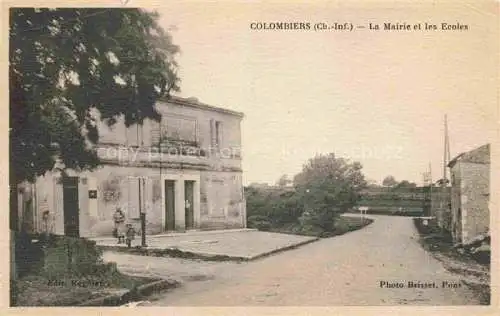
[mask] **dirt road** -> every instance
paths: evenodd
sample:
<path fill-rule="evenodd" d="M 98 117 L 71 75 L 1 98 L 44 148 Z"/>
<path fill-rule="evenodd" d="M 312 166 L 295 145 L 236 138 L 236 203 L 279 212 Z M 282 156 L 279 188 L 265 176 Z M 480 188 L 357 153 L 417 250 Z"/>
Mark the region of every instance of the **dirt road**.
<path fill-rule="evenodd" d="M 364 229 L 332 238 L 326 239 L 266 258 L 245 264 L 207 263 L 192 264 L 192 269 L 198 269 L 199 274 L 208 273 L 211 277 L 199 282 L 188 282 L 180 288 L 163 294 L 152 301 L 152 305 L 167 306 L 269 306 L 286 305 L 299 306 L 366 305 L 460 305 L 479 304 L 478 300 L 466 286 L 460 283 L 458 277 L 446 271 L 441 264 L 421 248 L 417 241 L 417 235 L 411 218 L 383 216 L 373 216 L 375 222 Z M 166 261 L 164 269 L 169 269 Z M 157 260 L 165 258 L 151 258 Z"/>

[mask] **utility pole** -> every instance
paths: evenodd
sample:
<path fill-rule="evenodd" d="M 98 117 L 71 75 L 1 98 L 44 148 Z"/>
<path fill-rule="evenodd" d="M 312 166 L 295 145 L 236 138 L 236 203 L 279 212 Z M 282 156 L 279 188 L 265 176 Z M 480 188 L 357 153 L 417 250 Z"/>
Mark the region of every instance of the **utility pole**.
<path fill-rule="evenodd" d="M 431 208 L 432 206 L 432 189 L 433 185 L 432 170 L 431 162 L 429 162 L 429 176 L 430 182 L 429 180 L 430 184 L 430 192 Z"/>
<path fill-rule="evenodd" d="M 422 189 L 423 197 L 423 207 L 424 215 L 429 216 L 430 214 L 431 202 L 432 196 L 431 198 L 432 186 L 432 179 L 430 167 L 430 163 L 429 166 L 429 171 L 427 171 L 422 174 L 423 178 L 423 185 Z"/>
<path fill-rule="evenodd" d="M 431 216 L 435 213 L 433 210 L 433 183 L 434 185 L 432 174 L 432 166 L 430 161 L 429 163 L 429 186 L 430 184 L 429 193 L 429 214 L 427 214 Z"/>
<path fill-rule="evenodd" d="M 447 116 L 445 113 L 444 120 L 444 138 L 443 159 L 443 185 L 446 186 L 447 182 L 447 165 L 450 159 L 450 155 L 449 140 L 448 131 Z"/>

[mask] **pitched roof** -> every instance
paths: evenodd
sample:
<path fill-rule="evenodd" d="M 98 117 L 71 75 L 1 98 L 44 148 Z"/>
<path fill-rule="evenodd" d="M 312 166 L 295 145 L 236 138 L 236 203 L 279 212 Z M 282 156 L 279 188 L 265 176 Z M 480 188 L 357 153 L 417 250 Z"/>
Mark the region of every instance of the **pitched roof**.
<path fill-rule="evenodd" d="M 467 152 L 462 153 L 457 156 L 449 162 L 448 167 L 453 167 L 458 161 L 462 162 L 482 164 L 490 164 L 490 144 L 486 144 L 475 149 Z"/>

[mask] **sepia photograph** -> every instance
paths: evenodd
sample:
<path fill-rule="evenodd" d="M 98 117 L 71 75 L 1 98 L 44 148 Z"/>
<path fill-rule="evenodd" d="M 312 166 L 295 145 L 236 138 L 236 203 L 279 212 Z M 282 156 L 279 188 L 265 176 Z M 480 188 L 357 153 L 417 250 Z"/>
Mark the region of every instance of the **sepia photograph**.
<path fill-rule="evenodd" d="M 498 137 L 499 3 L 495 1 L 321 1 L 314 3 L 275 0 L 263 2 L 225 1 L 171 1 L 156 3 L 125 1 L 30 6 L 2 3 L 5 46 L 8 58 L 8 138 L 9 233 L 3 234 L 9 259 L 5 274 L 11 307 L 197 307 L 486 306 L 493 309 L 498 304 L 491 272 L 498 268 L 491 253 L 497 241 L 498 198 L 494 188 L 500 167 L 493 160 Z"/>

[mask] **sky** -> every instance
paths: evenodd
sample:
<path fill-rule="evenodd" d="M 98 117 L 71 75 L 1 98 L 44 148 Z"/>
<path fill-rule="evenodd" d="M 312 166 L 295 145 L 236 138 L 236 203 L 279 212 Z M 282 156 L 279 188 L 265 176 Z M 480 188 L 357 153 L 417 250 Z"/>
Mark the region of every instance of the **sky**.
<path fill-rule="evenodd" d="M 380 183 L 386 175 L 392 175 L 398 180 L 408 180 L 422 184 L 422 173 L 431 167 L 434 181 L 442 177 L 444 114 L 448 116 L 451 157 L 490 142 L 497 135 L 498 117 L 497 93 L 498 71 L 498 31 L 494 1 L 487 4 L 480 2 L 473 6 L 461 3 L 405 5 L 368 2 L 360 3 L 320 2 L 314 5 L 288 4 L 282 2 L 262 3 L 256 2 L 207 2 L 203 4 L 192 2 L 165 4 L 157 9 L 161 16 L 161 25 L 172 34 L 174 43 L 180 46 L 182 53 L 178 57 L 181 97 L 197 97 L 201 102 L 245 112 L 242 128 L 243 175 L 245 183 L 260 182 L 274 183 L 283 173 L 292 176 L 301 171 L 302 165 L 317 153 L 332 153 L 361 162 L 366 178 Z M 367 26 L 350 32 L 332 31 L 289 31 L 251 30 L 251 22 L 336 22 Z M 468 31 L 376 31 L 367 29 L 368 23 L 381 24 L 386 22 L 415 24 L 424 22 L 441 26 L 441 22 L 467 24 Z"/>

